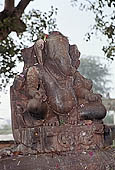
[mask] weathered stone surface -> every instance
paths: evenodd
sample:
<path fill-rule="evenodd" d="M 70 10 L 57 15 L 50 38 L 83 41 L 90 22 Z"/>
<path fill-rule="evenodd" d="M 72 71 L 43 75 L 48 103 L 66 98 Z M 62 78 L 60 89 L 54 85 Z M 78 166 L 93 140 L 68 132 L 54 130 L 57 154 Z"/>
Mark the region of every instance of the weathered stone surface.
<path fill-rule="evenodd" d="M 22 138 L 18 137 L 18 144 L 24 144 L 22 145 L 26 146 L 26 151 L 31 148 L 33 150 L 37 150 L 37 152 L 42 153 L 59 152 L 68 151 L 72 151 L 76 152 L 80 150 L 95 149 L 98 147 L 98 148 L 102 148 L 104 145 L 104 133 L 103 124 L 98 122 L 94 122 L 90 125 L 72 125 L 52 126 L 53 125 L 45 126 L 44 124 L 44 126 L 29 128 L 25 128 L 21 129 L 21 137 Z M 18 134 L 18 130 L 15 130 L 15 134 L 19 135 Z M 23 146 L 22 149 L 19 151 L 23 152 L 23 148 L 24 150 Z"/>
<path fill-rule="evenodd" d="M 27 156 L 23 156 L 19 155 L 14 157 L 9 158 L 0 160 L 0 169 L 3 170 L 8 170 L 6 169 L 13 170 L 27 170 L 25 169 L 32 170 L 93 170 L 115 170 L 115 150 L 110 148 L 111 149 L 105 150 L 91 150 L 84 152 L 77 153 L 73 152 L 63 152 L 60 154 L 61 153 L 43 154 L 39 154 Z"/>

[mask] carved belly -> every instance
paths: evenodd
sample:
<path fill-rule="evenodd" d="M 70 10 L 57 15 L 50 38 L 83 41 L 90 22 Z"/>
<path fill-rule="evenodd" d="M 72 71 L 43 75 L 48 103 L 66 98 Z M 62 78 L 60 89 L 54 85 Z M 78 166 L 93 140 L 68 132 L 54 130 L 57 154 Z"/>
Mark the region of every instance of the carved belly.
<path fill-rule="evenodd" d="M 45 86 L 46 94 L 48 99 L 48 103 L 51 108 L 56 112 L 63 114 L 70 112 L 72 109 L 77 103 L 77 99 L 75 95 L 75 93 L 73 89 L 72 84 L 70 81 L 66 80 L 66 82 L 63 82 L 63 84 L 55 82 L 52 78 L 47 76 L 46 80 L 45 78 L 45 84 L 44 82 Z"/>
<path fill-rule="evenodd" d="M 52 108 L 53 110 L 57 112 L 62 114 L 70 112 L 75 105 L 76 104 L 76 100 L 74 96 L 71 91 L 66 89 L 62 91 L 63 90 L 57 89 L 55 89 L 55 93 L 52 93 L 51 97 L 50 95 L 48 99 L 49 99 L 49 104 Z"/>

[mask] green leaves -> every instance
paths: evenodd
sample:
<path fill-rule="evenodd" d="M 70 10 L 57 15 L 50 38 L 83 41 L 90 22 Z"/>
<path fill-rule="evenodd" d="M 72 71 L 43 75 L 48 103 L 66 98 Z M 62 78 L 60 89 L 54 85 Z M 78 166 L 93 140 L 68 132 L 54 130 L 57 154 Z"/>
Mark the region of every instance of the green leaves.
<path fill-rule="evenodd" d="M 55 16 L 57 13 L 57 7 L 55 10 L 52 6 L 51 9 L 51 10 L 46 13 L 47 12 L 42 13 L 42 12 L 38 10 L 34 10 L 34 9 L 27 14 L 24 14 L 22 18 L 25 23 L 26 23 L 27 27 L 27 31 L 28 35 L 25 35 L 28 37 L 28 41 L 34 41 L 44 33 L 44 31 L 48 32 L 52 31 L 57 27 L 56 22 Z"/>
<path fill-rule="evenodd" d="M 91 25 L 91 29 L 90 30 L 86 35 L 86 41 L 89 41 L 94 34 L 99 35 L 99 37 L 106 39 L 107 45 L 105 46 L 103 46 L 102 50 L 103 50 L 107 58 L 113 59 L 115 56 L 115 26 L 114 22 L 115 18 L 115 0 L 83 0 L 82 2 L 79 0 L 72 0 L 72 2 L 76 3 L 80 10 L 92 11 L 94 15 L 95 24 L 93 25 Z"/>
<path fill-rule="evenodd" d="M 14 78 L 13 77 L 16 73 L 12 70 L 16 65 L 16 59 L 14 58 L 15 54 L 18 54 L 19 50 L 18 50 L 16 45 L 14 44 L 13 40 L 9 35 L 6 40 L 0 41 L 0 74 L 1 82 L 0 86 L 1 88 L 6 87 L 6 85 L 9 81 L 10 78 Z"/>

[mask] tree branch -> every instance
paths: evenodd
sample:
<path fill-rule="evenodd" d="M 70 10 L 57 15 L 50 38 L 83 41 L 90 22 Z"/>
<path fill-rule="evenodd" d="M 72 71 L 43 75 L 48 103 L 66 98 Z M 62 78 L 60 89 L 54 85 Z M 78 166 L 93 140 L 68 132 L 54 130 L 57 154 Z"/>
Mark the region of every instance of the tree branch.
<path fill-rule="evenodd" d="M 24 32 L 26 28 L 26 26 L 20 18 L 24 11 L 26 7 L 27 7 L 31 0 L 20 0 L 19 5 L 18 3 L 17 7 L 14 7 L 14 4 L 15 0 L 5 0 L 4 9 L 1 13 L 0 11 L 0 25 L 1 23 L 0 30 L 0 40 L 1 40 L 5 39 L 8 35 L 9 34 L 13 31 L 18 32 L 16 33 Z"/>
<path fill-rule="evenodd" d="M 16 13 L 19 18 L 23 13 L 26 7 L 27 7 L 31 0 L 21 0 L 17 6 L 16 9 Z"/>
<path fill-rule="evenodd" d="M 5 0 L 4 10 L 11 12 L 14 10 L 14 0 Z"/>

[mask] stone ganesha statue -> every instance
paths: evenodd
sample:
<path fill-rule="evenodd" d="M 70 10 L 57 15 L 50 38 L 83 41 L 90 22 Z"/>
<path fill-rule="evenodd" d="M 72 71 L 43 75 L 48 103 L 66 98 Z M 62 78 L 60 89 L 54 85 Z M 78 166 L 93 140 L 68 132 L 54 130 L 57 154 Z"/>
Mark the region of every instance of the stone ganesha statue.
<path fill-rule="evenodd" d="M 49 108 L 53 114 L 57 115 L 57 117 L 59 120 L 61 115 L 68 115 L 74 111 L 79 122 L 80 119 L 87 119 L 91 120 L 98 119 L 104 119 L 106 112 L 105 108 L 101 102 L 101 96 L 92 92 L 92 81 L 85 78 L 77 71 L 80 63 L 79 59 L 80 53 L 75 45 L 69 45 L 68 39 L 58 32 L 52 32 L 48 37 L 44 45 L 43 53 L 42 57 L 38 55 L 38 65 L 29 68 L 27 75 L 27 81 L 28 87 L 30 94 L 34 99 L 30 100 L 27 106 L 27 110 L 31 113 L 31 112 L 39 115 L 40 111 L 42 116 L 45 108 Z M 33 77 L 36 73 L 36 77 L 34 81 L 31 77 Z M 34 85 L 36 84 L 32 82 L 37 82 L 38 84 Z M 39 89 L 37 89 L 39 83 Z"/>
<path fill-rule="evenodd" d="M 31 58 L 30 56 L 32 62 L 29 63 L 26 52 L 23 56 L 24 58 L 25 64 L 23 73 L 16 78 L 13 86 L 14 86 L 15 91 L 18 91 L 18 93 L 24 93 L 21 91 L 24 91 L 26 97 L 25 104 L 24 103 L 20 105 L 20 110 L 22 110 L 20 116 L 22 116 L 23 123 L 24 123 L 27 115 L 29 115 L 37 120 L 44 120 L 49 119 L 54 116 L 59 122 L 62 116 L 68 122 L 73 116 L 77 122 L 84 120 L 99 120 L 104 118 L 106 114 L 106 110 L 101 101 L 101 96 L 98 94 L 94 94 L 92 90 L 92 81 L 85 78 L 77 71 L 80 63 L 79 56 L 80 58 L 80 53 L 76 45 L 70 45 L 68 39 L 59 32 L 51 32 L 45 42 L 42 40 L 38 40 L 33 47 L 30 48 L 31 52 Z M 17 88 L 16 85 L 21 87 Z"/>

